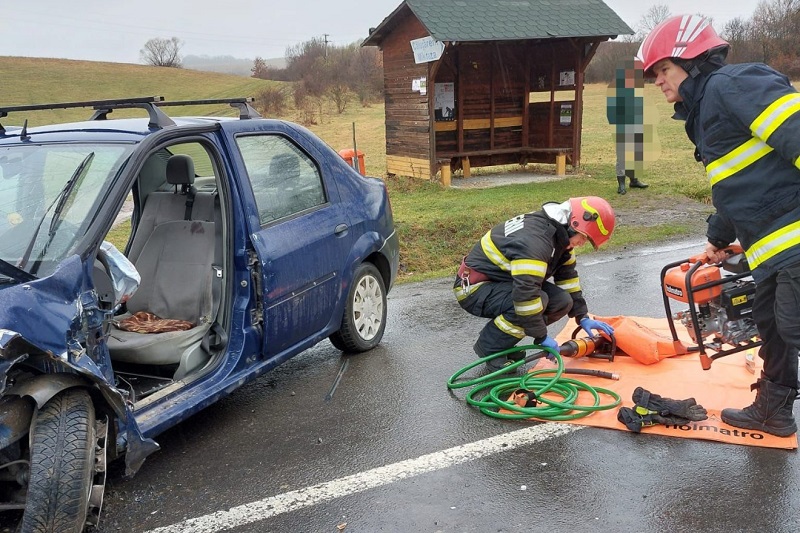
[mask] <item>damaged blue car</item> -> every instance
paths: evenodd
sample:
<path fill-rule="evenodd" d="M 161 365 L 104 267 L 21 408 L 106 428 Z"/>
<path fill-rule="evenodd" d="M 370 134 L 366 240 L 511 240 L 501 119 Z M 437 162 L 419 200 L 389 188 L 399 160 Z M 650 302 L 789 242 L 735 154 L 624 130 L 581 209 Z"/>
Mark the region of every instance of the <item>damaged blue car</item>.
<path fill-rule="evenodd" d="M 297 124 L 260 117 L 245 98 L 168 102 L 159 97 L 0 107 L 0 119 L 19 113 L 18 126 L 0 126 L 0 510 L 22 532 L 77 532 L 99 520 L 108 461 L 124 458 L 126 473 L 131 476 L 158 447 L 156 436 L 255 378 L 326 338 L 344 352 L 364 352 L 380 343 L 386 323 L 387 294 L 397 274 L 399 250 L 386 188 L 381 180 L 361 175 L 320 139 Z M 86 122 L 33 126 L 36 110 L 86 108 Z M 210 106 L 231 105 L 239 117 L 173 117 L 165 112 L 166 106 Z"/>

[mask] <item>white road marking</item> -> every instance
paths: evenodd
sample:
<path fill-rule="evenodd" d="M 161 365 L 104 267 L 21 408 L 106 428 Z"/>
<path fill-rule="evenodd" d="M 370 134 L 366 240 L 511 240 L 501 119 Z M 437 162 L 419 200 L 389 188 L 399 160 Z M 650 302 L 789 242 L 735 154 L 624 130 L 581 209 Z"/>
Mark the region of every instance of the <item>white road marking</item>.
<path fill-rule="evenodd" d="M 315 505 L 320 503 L 453 466 L 524 446 L 541 442 L 583 429 L 583 426 L 553 423 L 544 423 L 500 435 L 366 471 L 341 478 L 281 494 L 221 511 L 151 530 L 150 533 L 212 533 L 230 529 Z"/>

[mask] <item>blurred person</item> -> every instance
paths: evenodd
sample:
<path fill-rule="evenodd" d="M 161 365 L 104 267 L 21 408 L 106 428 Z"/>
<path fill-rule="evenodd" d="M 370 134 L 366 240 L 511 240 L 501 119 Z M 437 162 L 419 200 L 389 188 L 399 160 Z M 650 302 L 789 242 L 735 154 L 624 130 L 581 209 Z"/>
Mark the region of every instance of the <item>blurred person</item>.
<path fill-rule="evenodd" d="M 616 173 L 618 185 L 618 194 L 626 194 L 626 177 L 630 180 L 630 188 L 647 188 L 649 185 L 640 180 L 644 170 L 645 132 L 644 79 L 641 62 L 631 59 L 626 59 L 616 68 L 614 81 L 610 84 L 607 97 L 607 117 L 610 124 L 615 126 L 614 136 L 616 151 Z"/>
<path fill-rule="evenodd" d="M 528 334 L 536 344 L 558 350 L 558 343 L 547 333 L 547 326 L 569 314 L 590 336 L 595 329 L 610 334 L 614 331 L 608 324 L 590 318 L 578 278 L 574 249 L 590 242 L 596 249 L 608 241 L 615 227 L 615 213 L 606 200 L 593 196 L 570 198 L 562 203 L 548 202 L 538 211 L 522 214 L 496 225 L 486 233 L 463 260 L 454 283 L 454 293 L 461 307 L 473 315 L 491 319 L 482 330 L 474 346 L 475 353 L 482 358 L 513 347 Z M 496 370 L 508 363 L 508 357 L 497 357 L 486 362 L 490 369 Z M 515 360 L 523 358 L 524 352 L 510 356 Z"/>
<path fill-rule="evenodd" d="M 729 43 L 719 37 L 708 20 L 696 15 L 671 17 L 657 25 L 643 41 L 638 55 L 647 76 L 655 77 L 655 84 L 674 107 L 674 118 L 685 121 L 687 135 L 695 146 L 695 158 L 703 164 L 711 184 L 712 202 L 717 212 L 708 217 L 706 254 L 709 261 L 717 263 L 725 258 L 724 248 L 737 239 L 745 251 L 756 287 L 752 315 L 763 343 L 758 352 L 764 363 L 761 376 L 751 388 L 757 391 L 755 401 L 743 409 L 723 409 L 721 417 L 724 422 L 736 427 L 763 431 L 778 436 L 789 436 L 797 430 L 792 408 L 798 392 L 798 354 L 800 350 L 800 166 L 800 96 L 786 76 L 762 63 L 726 65 Z"/>

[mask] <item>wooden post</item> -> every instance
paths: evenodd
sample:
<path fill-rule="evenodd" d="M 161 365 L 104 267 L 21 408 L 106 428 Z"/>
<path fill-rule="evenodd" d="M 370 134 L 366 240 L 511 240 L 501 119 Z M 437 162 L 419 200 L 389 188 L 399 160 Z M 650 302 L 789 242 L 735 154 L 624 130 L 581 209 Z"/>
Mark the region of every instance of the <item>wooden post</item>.
<path fill-rule="evenodd" d="M 469 158 L 470 157 L 466 156 L 462 158 L 462 165 L 463 177 L 465 178 L 469 178 L 471 174 L 470 173 L 470 167 Z"/>
<path fill-rule="evenodd" d="M 566 173 L 566 153 L 558 153 L 556 157 L 556 174 L 559 176 L 564 176 Z"/>
<path fill-rule="evenodd" d="M 448 160 L 440 161 L 441 179 L 442 186 L 447 187 L 451 187 L 451 174 L 450 161 Z"/>

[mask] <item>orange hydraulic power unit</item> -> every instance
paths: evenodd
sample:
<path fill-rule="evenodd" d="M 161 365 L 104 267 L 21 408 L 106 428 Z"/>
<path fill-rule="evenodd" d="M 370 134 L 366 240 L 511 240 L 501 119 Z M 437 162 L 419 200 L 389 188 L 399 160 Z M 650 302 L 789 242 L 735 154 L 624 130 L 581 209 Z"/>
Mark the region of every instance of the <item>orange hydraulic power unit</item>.
<path fill-rule="evenodd" d="M 703 370 L 708 370 L 715 359 L 759 346 L 764 343 L 760 340 L 752 315 L 752 303 L 755 292 L 755 284 L 750 275 L 749 267 L 740 246 L 733 245 L 726 249 L 729 258 L 716 265 L 709 264 L 705 253 L 666 265 L 661 271 L 661 283 L 666 314 L 674 343 L 680 343 L 674 323 L 679 320 L 687 329 L 696 346 L 686 348 L 688 352 L 698 351 Z M 670 305 L 671 299 L 688 305 L 688 309 L 673 314 Z M 716 352 L 712 356 L 706 353 L 708 347 Z"/>

